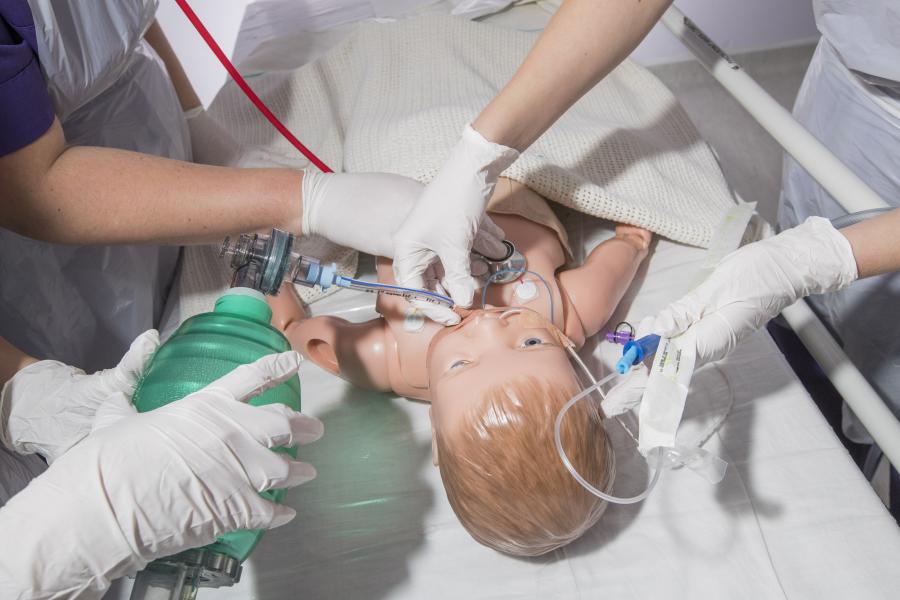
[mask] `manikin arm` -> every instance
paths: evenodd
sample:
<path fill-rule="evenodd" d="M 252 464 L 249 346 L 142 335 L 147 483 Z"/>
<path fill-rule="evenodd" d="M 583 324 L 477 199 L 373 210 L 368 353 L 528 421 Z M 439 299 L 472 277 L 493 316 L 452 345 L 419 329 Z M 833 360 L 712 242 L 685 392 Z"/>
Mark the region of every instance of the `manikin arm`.
<path fill-rule="evenodd" d="M 284 284 L 279 295 L 268 299 L 273 312 L 272 325 L 284 333 L 293 349 L 322 368 L 360 387 L 382 391 L 390 391 L 385 340 L 385 321 L 381 317 L 361 323 L 354 323 L 333 316 L 308 317 L 291 284 Z"/>
<path fill-rule="evenodd" d="M 561 272 L 558 277 L 561 290 L 567 297 L 569 306 L 566 319 L 566 333 L 575 338 L 591 336 L 598 332 L 609 319 L 633 280 L 639 266 L 648 253 L 651 234 L 645 229 L 624 225 L 617 225 L 615 236 L 594 248 L 581 267 Z"/>

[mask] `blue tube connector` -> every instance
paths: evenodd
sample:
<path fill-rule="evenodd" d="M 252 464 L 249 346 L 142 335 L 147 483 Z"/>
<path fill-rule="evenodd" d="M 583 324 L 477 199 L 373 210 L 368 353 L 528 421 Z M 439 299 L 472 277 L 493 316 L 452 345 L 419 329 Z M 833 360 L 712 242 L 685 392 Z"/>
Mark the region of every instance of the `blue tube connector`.
<path fill-rule="evenodd" d="M 619 374 L 625 374 L 632 367 L 655 353 L 658 347 L 660 340 L 660 335 L 651 334 L 627 343 L 623 349 L 623 355 L 616 365 L 616 369 Z"/>

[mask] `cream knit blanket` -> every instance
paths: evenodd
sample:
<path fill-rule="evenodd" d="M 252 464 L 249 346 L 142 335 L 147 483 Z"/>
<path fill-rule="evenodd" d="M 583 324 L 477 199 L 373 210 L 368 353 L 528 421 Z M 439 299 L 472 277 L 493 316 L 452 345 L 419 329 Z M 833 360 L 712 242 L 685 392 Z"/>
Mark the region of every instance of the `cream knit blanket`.
<path fill-rule="evenodd" d="M 250 82 L 290 129 L 337 171 L 357 172 L 376 171 L 396 172 L 428 183 L 439 169 L 462 130 L 508 81 L 536 39 L 536 35 L 498 28 L 451 17 L 427 17 L 386 24 L 367 24 L 321 59 L 294 72 L 290 77 L 264 76 Z M 698 246 L 707 246 L 723 211 L 734 203 L 714 156 L 669 90 L 645 69 L 627 60 L 577 103 L 504 174 L 527 185 L 548 199 L 596 217 L 642 226 L 670 239 Z M 233 85 L 221 93 L 212 110 L 216 118 L 230 127 L 241 142 L 286 158 L 298 155 L 247 102 Z"/>
<path fill-rule="evenodd" d="M 506 83 L 536 40 L 536 34 L 518 32 L 456 18 L 431 16 L 386 24 L 364 24 L 322 58 L 291 73 L 271 73 L 248 80 L 276 115 L 310 148 L 337 172 L 396 172 L 428 183 L 439 169 L 462 130 Z M 713 155 L 669 90 L 645 69 L 627 60 L 580 100 L 503 174 L 523 183 L 546 198 L 589 215 L 645 227 L 667 238 L 705 248 L 725 210 L 735 204 Z M 307 161 L 255 110 L 235 85 L 229 82 L 215 100 L 209 111 L 253 157 L 241 163 L 307 167 Z M 213 251 L 188 248 L 175 294 L 180 295 L 177 319 L 211 308 L 214 298 L 228 286 L 223 269 Z M 355 255 L 321 241 L 312 242 L 319 258 L 337 261 L 344 272 L 355 270 Z M 299 289 L 305 302 L 318 299 L 314 290 Z"/>

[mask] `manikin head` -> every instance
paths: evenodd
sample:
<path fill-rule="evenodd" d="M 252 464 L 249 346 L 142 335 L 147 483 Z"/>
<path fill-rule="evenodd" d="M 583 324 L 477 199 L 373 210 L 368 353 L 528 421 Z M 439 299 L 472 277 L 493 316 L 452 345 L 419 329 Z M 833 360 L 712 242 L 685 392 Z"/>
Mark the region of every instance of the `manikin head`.
<path fill-rule="evenodd" d="M 553 427 L 558 410 L 579 390 L 577 377 L 567 355 L 565 335 L 537 314 L 526 309 L 493 309 L 475 311 L 455 327 L 439 332 L 429 348 L 428 369 L 432 403 L 433 452 L 450 504 L 464 526 L 476 540 L 499 551 L 519 555 L 541 555 L 575 540 L 599 519 L 606 504 L 584 490 L 565 469 L 554 446 Z M 590 402 L 579 403 L 569 411 L 563 424 L 562 441 L 576 469 L 602 489 L 610 487 L 613 477 L 613 459 L 598 409 Z"/>

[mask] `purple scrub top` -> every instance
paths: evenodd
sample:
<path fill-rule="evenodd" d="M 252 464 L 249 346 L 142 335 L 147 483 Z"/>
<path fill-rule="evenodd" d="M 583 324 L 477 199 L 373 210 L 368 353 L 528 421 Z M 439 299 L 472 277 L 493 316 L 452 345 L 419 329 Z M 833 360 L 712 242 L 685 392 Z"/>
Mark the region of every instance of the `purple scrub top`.
<path fill-rule="evenodd" d="M 48 130 L 54 119 L 53 106 L 39 65 L 34 21 L 26 0 L 0 0 L 0 156 L 9 154 L 33 142 Z"/>

